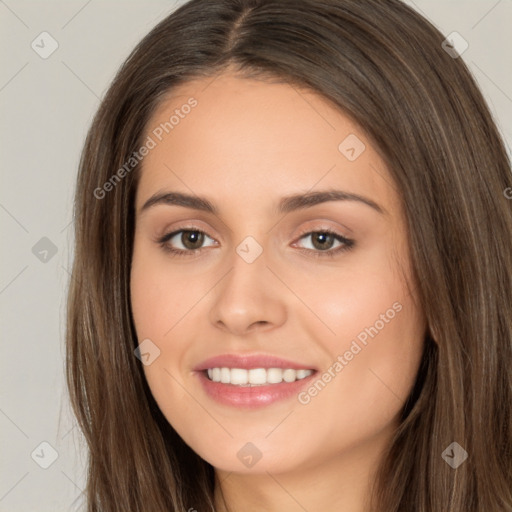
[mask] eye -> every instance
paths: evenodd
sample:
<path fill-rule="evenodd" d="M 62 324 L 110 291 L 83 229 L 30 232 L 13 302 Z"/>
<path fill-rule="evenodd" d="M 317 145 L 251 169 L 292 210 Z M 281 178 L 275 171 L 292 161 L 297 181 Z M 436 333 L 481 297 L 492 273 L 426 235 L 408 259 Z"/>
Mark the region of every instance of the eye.
<path fill-rule="evenodd" d="M 167 234 L 158 240 L 158 242 L 165 251 L 180 256 L 186 256 L 193 255 L 200 251 L 205 240 L 206 237 L 216 242 L 203 231 L 193 228 L 187 229 L 180 229 Z M 177 248 L 174 246 L 178 245 Z"/>
<path fill-rule="evenodd" d="M 193 256 L 202 250 L 205 239 L 208 238 L 213 241 L 215 246 L 216 241 L 209 237 L 205 232 L 195 228 L 187 228 L 174 231 L 170 233 L 166 234 L 157 241 L 163 250 L 174 256 Z M 312 241 L 312 248 L 299 247 L 300 251 L 315 257 L 323 256 L 332 257 L 344 251 L 350 250 L 356 243 L 352 240 L 347 238 L 331 230 L 326 229 L 324 230 L 312 231 L 304 233 L 300 236 L 299 240 L 305 239 L 310 237 Z M 336 242 L 340 245 L 333 247 Z"/>
<path fill-rule="evenodd" d="M 311 254 L 315 256 L 322 256 L 332 257 L 344 251 L 350 250 L 355 244 L 354 240 L 349 239 L 336 232 L 327 229 L 325 230 L 311 231 L 301 235 L 300 239 L 311 238 L 312 242 L 312 248 L 298 248 L 303 252 Z M 339 244 L 336 248 L 332 249 L 334 242 L 338 242 Z"/>

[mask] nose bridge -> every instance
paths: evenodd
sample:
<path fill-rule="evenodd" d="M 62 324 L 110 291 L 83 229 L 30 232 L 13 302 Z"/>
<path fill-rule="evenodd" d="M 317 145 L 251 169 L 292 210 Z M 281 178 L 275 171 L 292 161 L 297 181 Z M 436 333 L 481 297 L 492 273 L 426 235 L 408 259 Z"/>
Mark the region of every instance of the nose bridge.
<path fill-rule="evenodd" d="M 226 328 L 238 334 L 242 334 L 254 324 L 277 325 L 282 323 L 285 317 L 284 290 L 280 290 L 275 277 L 267 267 L 268 258 L 265 250 L 254 237 L 248 236 L 239 243 L 231 260 L 231 268 L 215 289 L 213 302 L 210 312 L 210 319 L 213 324 Z"/>
<path fill-rule="evenodd" d="M 270 287 L 267 282 L 270 274 L 267 268 L 267 255 L 262 246 L 252 237 L 246 237 L 239 245 L 235 247 L 235 253 L 231 260 L 231 269 L 226 278 L 222 288 L 223 293 L 228 296 L 232 296 L 233 300 L 239 301 L 239 307 L 243 307 L 244 303 L 248 305 L 252 301 L 256 302 L 259 297 L 264 298 L 266 292 L 270 292 Z M 270 296 L 267 296 L 267 300 L 270 300 Z"/>
<path fill-rule="evenodd" d="M 268 262 L 268 247 L 263 248 L 269 239 L 265 240 L 263 233 L 246 235 L 235 245 L 233 245 L 233 252 L 230 258 L 228 258 L 231 269 L 226 277 L 227 285 L 235 291 L 238 287 L 245 288 L 248 286 L 255 286 L 263 279 L 268 271 L 266 266 Z"/>

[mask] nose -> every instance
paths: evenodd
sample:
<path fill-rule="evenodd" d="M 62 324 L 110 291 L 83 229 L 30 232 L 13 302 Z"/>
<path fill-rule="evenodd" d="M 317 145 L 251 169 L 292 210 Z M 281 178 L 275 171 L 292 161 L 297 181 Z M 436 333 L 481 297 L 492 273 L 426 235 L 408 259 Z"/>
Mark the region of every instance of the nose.
<path fill-rule="evenodd" d="M 265 251 L 254 261 L 249 263 L 235 253 L 233 264 L 230 270 L 212 291 L 213 295 L 213 302 L 209 314 L 210 320 L 215 327 L 235 335 L 239 336 L 260 330 L 269 330 L 284 324 L 286 317 L 285 291 L 282 284 L 266 266 Z"/>

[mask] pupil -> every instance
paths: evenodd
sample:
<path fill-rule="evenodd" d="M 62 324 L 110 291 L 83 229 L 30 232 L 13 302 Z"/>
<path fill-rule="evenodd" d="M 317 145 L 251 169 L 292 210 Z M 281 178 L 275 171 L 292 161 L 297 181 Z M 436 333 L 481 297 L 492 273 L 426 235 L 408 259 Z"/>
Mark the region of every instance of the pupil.
<path fill-rule="evenodd" d="M 200 247 L 202 243 L 204 235 L 196 231 L 185 231 L 182 236 L 182 241 L 185 247 L 191 249 L 195 249 Z M 199 247 L 195 247 L 196 244 Z M 192 247 L 189 246 L 192 245 Z"/>
<path fill-rule="evenodd" d="M 328 246 L 330 241 L 331 243 L 332 241 L 333 235 L 331 235 L 327 233 L 318 233 L 313 239 L 313 244 L 314 244 L 316 248 L 325 249 L 326 244 Z M 320 243 L 317 242 L 318 239 L 321 239 Z"/>

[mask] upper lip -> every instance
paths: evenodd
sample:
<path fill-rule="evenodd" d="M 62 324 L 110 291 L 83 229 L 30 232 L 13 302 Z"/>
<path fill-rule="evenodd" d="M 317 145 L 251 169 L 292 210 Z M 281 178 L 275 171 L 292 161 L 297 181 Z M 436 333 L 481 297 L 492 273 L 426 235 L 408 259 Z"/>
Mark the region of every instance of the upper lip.
<path fill-rule="evenodd" d="M 311 365 L 303 364 L 270 355 L 260 354 L 223 354 L 206 359 L 193 368 L 196 371 L 203 371 L 212 368 L 220 368 L 224 367 L 245 369 L 264 368 L 301 369 L 314 369 Z"/>

